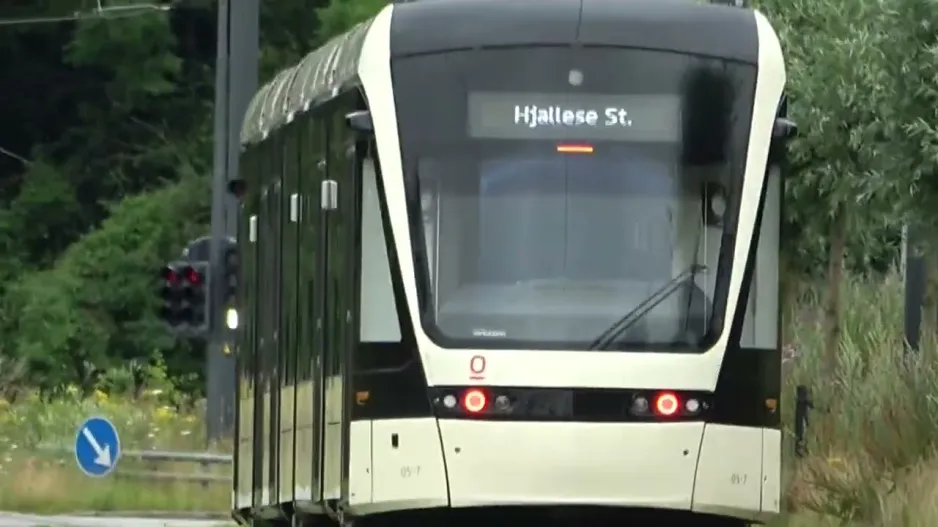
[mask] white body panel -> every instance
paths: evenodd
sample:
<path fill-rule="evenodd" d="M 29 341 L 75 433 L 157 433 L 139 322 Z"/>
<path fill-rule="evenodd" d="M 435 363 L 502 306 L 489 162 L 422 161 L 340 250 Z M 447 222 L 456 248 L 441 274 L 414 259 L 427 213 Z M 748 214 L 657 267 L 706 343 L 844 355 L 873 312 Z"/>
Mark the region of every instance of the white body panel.
<path fill-rule="evenodd" d="M 373 500 L 372 455 L 373 448 L 372 437 L 372 421 L 357 421 L 351 423 L 350 428 L 349 493 L 349 506 L 353 508 L 361 504 L 371 504 Z"/>
<path fill-rule="evenodd" d="M 780 430 L 763 429 L 763 436 L 762 457 L 763 457 L 761 509 L 762 513 L 758 519 L 767 521 L 780 512 L 781 490 L 781 479 L 782 455 L 781 451 L 782 441 Z"/>
<path fill-rule="evenodd" d="M 239 404 L 239 420 L 237 449 L 238 461 L 238 470 L 234 476 L 237 480 L 237 490 L 233 498 L 235 500 L 234 505 L 237 510 L 251 507 L 253 484 L 253 469 L 255 460 L 253 455 L 254 407 L 253 393 L 250 397 L 243 397 Z M 247 392 L 246 386 L 241 389 Z"/>
<path fill-rule="evenodd" d="M 424 418 L 354 422 L 352 428 L 351 513 L 367 514 L 406 509 L 525 505 L 584 505 L 626 507 L 647 507 L 717 514 L 752 520 L 767 519 L 779 511 L 780 431 L 700 423 L 593 423 L 499 422 Z"/>
<path fill-rule="evenodd" d="M 294 483 L 292 467 L 294 467 L 294 439 L 295 435 L 294 424 L 294 407 L 296 400 L 296 391 L 294 386 L 282 386 L 280 390 L 280 418 L 279 431 L 280 435 L 279 454 L 279 492 L 278 502 L 283 503 L 292 501 L 294 493 Z"/>
<path fill-rule="evenodd" d="M 372 422 L 372 438 L 373 490 L 371 506 L 361 508 L 362 512 L 380 512 L 402 509 L 439 507 L 449 505 L 446 472 L 436 419 L 430 418 L 379 420 Z"/>
<path fill-rule="evenodd" d="M 325 427 L 323 453 L 324 451 L 323 499 L 339 499 L 341 495 L 341 482 L 343 457 L 342 452 L 342 379 L 338 376 L 330 376 L 325 378 Z"/>
<path fill-rule="evenodd" d="M 752 518 L 760 511 L 761 503 L 762 471 L 762 429 L 708 424 L 705 428 L 701 445 L 693 496 L 693 510 L 698 512 Z"/>
<path fill-rule="evenodd" d="M 310 380 L 296 384 L 297 401 L 307 401 L 307 404 L 298 404 L 295 425 L 295 433 L 296 455 L 293 468 L 295 500 L 300 501 L 312 501 L 314 492 L 312 487 L 313 475 L 313 458 L 315 454 L 312 446 L 317 443 L 321 433 L 319 429 L 314 429 L 313 406 L 309 402 L 314 401 L 314 384 Z"/>
<path fill-rule="evenodd" d="M 262 446 L 260 452 L 263 457 L 261 461 L 261 492 L 260 501 L 261 505 L 273 505 L 277 501 L 271 501 L 271 491 L 269 483 L 272 469 L 270 459 L 271 444 L 268 431 L 272 425 L 270 413 L 271 401 L 272 394 L 269 391 L 264 393 L 262 398 L 263 410 L 263 429 L 265 432 L 260 441 Z"/>
<path fill-rule="evenodd" d="M 642 506 L 682 509 L 690 508 L 703 423 L 642 424 L 598 423 L 490 422 L 466 420 L 440 420 L 440 428 L 446 456 L 452 506 L 562 504 Z"/>

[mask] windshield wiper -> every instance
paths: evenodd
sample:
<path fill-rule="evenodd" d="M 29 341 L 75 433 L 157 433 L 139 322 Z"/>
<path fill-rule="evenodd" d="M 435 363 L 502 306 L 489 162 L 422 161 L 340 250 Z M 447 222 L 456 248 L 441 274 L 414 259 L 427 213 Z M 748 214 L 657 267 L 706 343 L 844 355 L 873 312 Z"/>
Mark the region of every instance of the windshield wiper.
<path fill-rule="evenodd" d="M 596 350 L 605 349 L 621 335 L 631 328 L 649 312 L 680 288 L 683 283 L 694 278 L 698 272 L 707 270 L 706 266 L 695 263 L 686 270 L 675 277 L 621 318 L 596 338 L 591 344 L 589 350 Z"/>

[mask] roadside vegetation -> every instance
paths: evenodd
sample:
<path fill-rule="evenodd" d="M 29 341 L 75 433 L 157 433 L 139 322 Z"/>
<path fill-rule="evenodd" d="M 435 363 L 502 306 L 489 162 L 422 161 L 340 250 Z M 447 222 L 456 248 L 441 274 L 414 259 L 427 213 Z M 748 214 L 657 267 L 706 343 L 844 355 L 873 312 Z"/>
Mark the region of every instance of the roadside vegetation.
<path fill-rule="evenodd" d="M 847 279 L 841 288 L 844 307 L 837 365 L 832 376 L 826 376 L 816 352 L 823 347 L 823 303 L 815 288 L 801 287 L 790 293 L 791 302 L 785 314 L 786 340 L 785 391 L 782 408 L 787 430 L 783 454 L 786 460 L 785 508 L 800 513 L 783 526 L 800 527 L 844 525 L 902 527 L 938 526 L 938 350 L 933 329 L 925 331 L 920 354 L 906 354 L 902 330 L 903 325 L 902 282 L 893 272 L 884 279 Z M 807 385 L 818 404 L 810 413 L 807 441 L 808 454 L 803 458 L 794 457 L 793 425 L 795 385 Z M 934 320 L 934 313 L 927 313 L 926 320 Z"/>
<path fill-rule="evenodd" d="M 840 525 L 910 527 L 938 526 L 938 350 L 933 332 L 927 332 L 920 354 L 906 354 L 902 334 L 902 284 L 897 274 L 891 273 L 884 278 L 868 279 L 853 277 L 845 280 L 841 290 L 844 306 L 841 327 L 842 334 L 837 366 L 832 376 L 823 378 L 818 354 L 810 352 L 824 345 L 823 302 L 815 286 L 789 287 L 789 303 L 785 313 L 785 391 L 780 405 L 785 421 L 785 506 L 791 516 L 779 524 L 788 527 L 812 527 Z M 144 466 L 127 458 L 121 459 L 115 472 L 106 478 L 91 479 L 80 473 L 71 451 L 78 425 L 89 416 L 102 415 L 111 419 L 120 430 L 124 450 L 205 451 L 203 404 L 185 397 L 158 366 L 146 370 L 146 385 L 132 385 L 130 370 L 112 370 L 98 387 L 83 396 L 74 386 L 53 396 L 41 397 L 33 389 L 17 392 L 12 402 L 0 402 L 0 509 L 34 512 L 101 511 L 192 511 L 226 513 L 230 497 L 229 485 L 143 480 L 121 477 L 129 471 L 153 470 L 180 473 L 202 471 L 198 465 Z M 808 455 L 798 459 L 794 454 L 794 391 L 797 384 L 807 385 L 816 401 L 832 401 L 811 411 L 807 439 Z M 0 382 L 7 387 L 16 385 L 15 370 L 4 362 Z M 213 451 L 230 452 L 230 445 L 215 445 Z M 226 466 L 216 473 L 229 474 Z"/>
<path fill-rule="evenodd" d="M 185 511 L 225 515 L 230 505 L 230 483 L 207 483 L 141 478 L 137 473 L 152 472 L 177 474 L 206 473 L 230 475 L 230 466 L 207 469 L 192 463 L 141 462 L 126 455 L 120 459 L 114 472 L 103 478 L 91 478 L 81 473 L 74 456 L 75 437 L 82 422 L 90 416 L 102 416 L 111 420 L 119 431 L 123 451 L 157 450 L 191 452 L 206 452 L 204 429 L 204 403 L 187 399 L 167 378 L 158 366 L 147 370 L 147 384 L 128 388 L 129 371 L 116 370 L 105 376 L 104 383 L 87 394 L 82 394 L 77 387 L 69 386 L 54 396 L 40 396 L 37 391 L 26 389 L 17 392 L 12 399 L 0 399 L 0 510 L 49 514 L 69 512 L 144 511 Z M 8 388 L 15 385 L 15 369 L 4 363 L 0 369 L 0 383 Z M 210 451 L 231 453 L 226 444 L 211 446 Z"/>

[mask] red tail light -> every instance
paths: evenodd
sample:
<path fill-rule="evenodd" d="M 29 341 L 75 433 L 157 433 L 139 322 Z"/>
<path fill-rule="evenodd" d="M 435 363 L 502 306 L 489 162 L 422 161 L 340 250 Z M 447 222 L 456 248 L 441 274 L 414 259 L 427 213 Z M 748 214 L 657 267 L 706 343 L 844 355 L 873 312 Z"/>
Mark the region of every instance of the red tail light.
<path fill-rule="evenodd" d="M 675 393 L 665 392 L 660 394 L 656 398 L 654 407 L 657 414 L 664 416 L 670 416 L 676 414 L 680 408 L 680 401 Z"/>
<path fill-rule="evenodd" d="M 484 391 L 474 388 L 466 391 L 462 399 L 462 405 L 465 411 L 469 413 L 478 413 L 484 411 L 488 405 L 488 398 Z"/>

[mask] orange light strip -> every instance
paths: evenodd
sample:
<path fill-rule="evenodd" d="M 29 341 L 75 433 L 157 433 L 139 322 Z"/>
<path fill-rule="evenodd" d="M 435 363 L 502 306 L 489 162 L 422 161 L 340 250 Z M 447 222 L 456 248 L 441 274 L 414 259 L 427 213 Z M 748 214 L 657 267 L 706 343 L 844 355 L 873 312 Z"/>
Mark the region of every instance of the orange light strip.
<path fill-rule="evenodd" d="M 589 145 L 576 145 L 562 144 L 556 146 L 557 152 L 562 153 L 594 153 L 594 148 Z"/>

